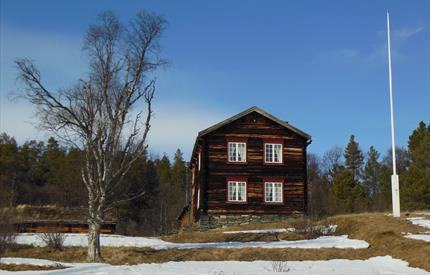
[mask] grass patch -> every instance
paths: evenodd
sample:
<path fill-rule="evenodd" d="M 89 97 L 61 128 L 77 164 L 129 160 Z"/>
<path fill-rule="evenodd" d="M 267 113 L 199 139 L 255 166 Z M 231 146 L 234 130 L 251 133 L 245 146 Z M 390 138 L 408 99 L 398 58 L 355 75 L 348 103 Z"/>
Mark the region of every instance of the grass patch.
<path fill-rule="evenodd" d="M 337 249 L 333 248 L 325 249 L 270 249 L 254 248 L 232 249 L 199 249 L 181 250 L 177 249 L 163 250 L 155 250 L 147 248 L 103 247 L 102 252 L 105 262 L 116 265 L 123 264 L 158 263 L 173 261 L 224 261 L 229 260 L 252 261 L 257 260 L 278 261 L 348 259 L 367 259 L 371 257 L 388 255 L 409 262 L 412 267 L 417 267 L 430 271 L 430 262 L 427 255 L 430 255 L 430 245 L 423 241 L 405 238 L 401 232 L 418 233 L 426 230 L 422 228 L 412 224 L 406 220 L 393 218 L 382 213 L 365 213 L 352 215 L 342 215 L 329 218 L 325 222 L 338 224 L 336 234 L 348 234 L 350 238 L 365 240 L 371 245 L 366 249 Z M 53 261 L 74 262 L 85 262 L 87 249 L 83 247 L 73 247 L 66 248 L 62 251 L 56 251 L 46 247 L 17 246 L 5 252 L 7 257 L 22 257 L 48 259 Z M 169 236 L 164 236 L 163 239 L 171 241 L 191 242 L 224 241 L 234 238 L 234 240 L 249 240 L 273 238 L 264 234 L 223 234 L 220 229 L 203 232 L 184 232 Z M 280 228 L 286 223 L 278 223 L 265 228 Z M 303 238 L 302 234 L 292 235 L 286 234 L 292 238 Z M 248 229 L 263 229 L 256 227 Z"/>
<path fill-rule="evenodd" d="M 331 222 L 326 219 L 319 221 L 313 221 L 301 219 L 299 220 L 289 221 L 285 221 L 274 223 L 269 223 L 249 224 L 241 227 L 237 226 L 228 227 L 228 229 L 214 229 L 206 231 L 182 231 L 175 234 L 162 236 L 161 239 L 167 241 L 177 243 L 190 243 L 213 242 L 240 242 L 263 241 L 271 241 L 288 240 L 292 241 L 297 240 L 302 240 L 311 238 L 315 238 L 323 234 L 317 230 L 314 230 L 315 227 L 322 226 L 329 226 Z M 262 234 L 246 233 L 224 234 L 223 231 L 248 230 L 281 229 L 279 228 L 296 228 L 295 232 L 266 233 Z"/>

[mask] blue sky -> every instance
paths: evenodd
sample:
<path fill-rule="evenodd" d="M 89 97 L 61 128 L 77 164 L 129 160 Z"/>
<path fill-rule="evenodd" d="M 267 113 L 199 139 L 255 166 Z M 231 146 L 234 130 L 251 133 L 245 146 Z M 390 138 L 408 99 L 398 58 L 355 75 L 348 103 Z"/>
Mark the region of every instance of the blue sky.
<path fill-rule="evenodd" d="M 354 134 L 365 152 L 371 144 L 384 153 L 390 146 L 389 98 L 386 41 L 386 10 L 390 10 L 392 33 L 393 68 L 393 89 L 395 98 L 396 140 L 399 145 L 406 146 L 408 137 L 420 120 L 430 122 L 430 0 L 401 1 L 66 1 L 1 1 L 0 50 L 0 131 L 15 136 L 19 142 L 29 139 L 46 139 L 48 134 L 39 132 L 35 127 L 34 109 L 26 102 L 9 100 L 8 94 L 18 88 L 13 60 L 17 57 L 31 57 L 36 61 L 48 86 L 53 89 L 69 86 L 86 73 L 87 60 L 81 52 L 82 38 L 89 24 L 93 23 L 98 13 L 105 10 L 114 10 L 125 22 L 142 8 L 160 14 L 169 22 L 161 41 L 163 56 L 170 60 L 170 65 L 157 73 L 157 93 L 150 147 L 154 154 L 166 152 L 171 155 L 178 146 L 188 157 L 198 131 L 254 105 L 258 106 L 312 135 L 313 141 L 309 150 L 320 155 L 335 145 L 345 146 L 350 134 Z"/>

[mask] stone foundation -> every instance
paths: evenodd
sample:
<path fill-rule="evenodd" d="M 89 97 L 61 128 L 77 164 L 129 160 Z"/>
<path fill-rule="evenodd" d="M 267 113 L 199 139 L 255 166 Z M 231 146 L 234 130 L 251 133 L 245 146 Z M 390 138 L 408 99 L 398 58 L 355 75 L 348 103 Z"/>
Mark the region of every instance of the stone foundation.
<path fill-rule="evenodd" d="M 237 215 L 228 214 L 224 215 L 214 215 L 202 216 L 199 221 L 199 226 L 201 230 L 232 226 L 244 225 L 254 223 L 263 223 L 278 222 L 288 220 L 293 220 L 298 218 L 303 217 L 303 214 L 281 215 L 261 215 L 247 214 Z"/>

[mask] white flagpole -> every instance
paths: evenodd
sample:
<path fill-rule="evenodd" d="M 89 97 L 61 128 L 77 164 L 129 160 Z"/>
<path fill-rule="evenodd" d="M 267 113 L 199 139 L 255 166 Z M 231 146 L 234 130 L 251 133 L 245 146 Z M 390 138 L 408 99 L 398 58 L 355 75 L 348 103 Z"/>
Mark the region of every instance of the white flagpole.
<path fill-rule="evenodd" d="M 390 35 L 390 25 L 389 14 L 387 10 L 387 23 L 388 45 L 388 52 L 389 74 L 389 79 L 390 99 L 391 121 L 392 148 L 392 156 L 393 174 L 391 177 L 392 193 L 392 197 L 393 217 L 400 217 L 400 209 L 399 186 L 399 178 L 396 172 L 396 162 L 395 143 L 394 120 L 393 100 L 392 87 L 392 71 L 391 58 Z"/>

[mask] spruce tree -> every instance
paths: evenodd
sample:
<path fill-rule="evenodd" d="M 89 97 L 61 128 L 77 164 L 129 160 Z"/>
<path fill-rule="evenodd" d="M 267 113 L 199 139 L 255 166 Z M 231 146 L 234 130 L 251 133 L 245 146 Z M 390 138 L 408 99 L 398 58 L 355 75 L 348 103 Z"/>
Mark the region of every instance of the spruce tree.
<path fill-rule="evenodd" d="M 334 199 L 335 209 L 331 209 L 333 213 L 348 213 L 353 211 L 354 203 L 354 199 L 352 190 L 355 184 L 351 172 L 347 169 L 343 169 L 342 171 L 334 176 L 332 184 L 332 190 Z"/>
<path fill-rule="evenodd" d="M 400 188 L 402 204 L 405 208 L 410 210 L 428 208 L 430 205 L 430 125 L 426 126 L 424 122 L 420 122 L 418 127 L 409 138 L 409 149 L 412 161 L 409 169 L 400 175 Z"/>
<path fill-rule="evenodd" d="M 358 181 L 360 174 L 360 173 L 364 158 L 363 154 L 359 146 L 358 142 L 355 141 L 355 136 L 351 134 L 349 142 L 345 150 L 344 155 L 346 167 L 351 170 L 352 176 L 354 180 L 354 181 Z"/>
<path fill-rule="evenodd" d="M 379 152 L 372 146 L 371 146 L 367 154 L 367 158 L 363 173 L 363 181 L 367 196 L 371 199 L 375 196 L 378 191 L 379 193 L 379 185 L 380 173 L 381 165 L 378 160 L 380 156 Z"/>
<path fill-rule="evenodd" d="M 185 196 L 184 195 L 186 191 L 186 164 L 183 158 L 183 154 L 180 149 L 177 149 L 174 156 L 174 159 L 172 167 L 172 179 L 175 186 L 179 186 L 182 193 L 177 195 Z"/>

